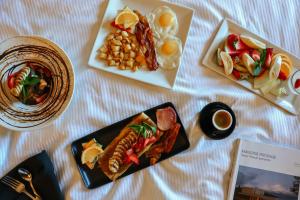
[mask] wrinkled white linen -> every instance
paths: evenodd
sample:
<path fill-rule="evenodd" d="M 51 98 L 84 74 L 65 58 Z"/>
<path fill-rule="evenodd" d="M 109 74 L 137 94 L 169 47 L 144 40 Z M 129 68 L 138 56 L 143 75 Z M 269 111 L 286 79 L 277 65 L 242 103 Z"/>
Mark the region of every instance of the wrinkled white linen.
<path fill-rule="evenodd" d="M 74 97 L 68 110 L 50 126 L 36 131 L 19 133 L 0 128 L 0 177 L 24 159 L 46 149 L 53 161 L 60 185 L 67 199 L 211 199 L 226 199 L 227 192 L 234 155 L 233 141 L 239 137 L 261 141 L 278 143 L 293 147 L 300 148 L 300 117 L 288 114 L 230 81 L 201 66 L 200 61 L 211 41 L 222 19 L 227 17 L 276 44 L 299 56 L 300 14 L 300 1 L 296 0 L 217 0 L 213 1 L 181 0 L 171 1 L 196 9 L 174 90 L 168 90 L 145 84 L 90 68 L 87 64 L 89 55 L 99 27 L 106 3 L 100 0 L 91 0 L 87 1 L 73 0 L 58 1 L 2 0 L 0 4 L 0 40 L 17 35 L 39 35 L 55 41 L 66 51 L 74 64 L 76 79 Z M 72 141 L 136 113 L 168 101 L 173 102 L 176 107 L 186 129 L 191 146 L 188 150 L 172 158 L 113 183 L 91 190 L 85 188 L 72 155 L 70 145 Z M 221 101 L 231 105 L 237 116 L 237 126 L 234 132 L 229 138 L 218 141 L 211 140 L 204 136 L 197 123 L 198 113 L 206 104 L 215 101 Z"/>

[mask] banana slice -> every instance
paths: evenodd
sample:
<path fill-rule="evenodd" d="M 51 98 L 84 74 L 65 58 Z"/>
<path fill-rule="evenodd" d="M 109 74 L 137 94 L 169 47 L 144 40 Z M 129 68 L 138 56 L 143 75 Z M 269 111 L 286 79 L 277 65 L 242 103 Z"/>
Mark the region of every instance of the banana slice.
<path fill-rule="evenodd" d="M 254 75 L 253 69 L 255 62 L 251 57 L 249 54 L 245 53 L 242 55 L 242 60 L 243 64 L 244 64 L 251 75 Z"/>
<path fill-rule="evenodd" d="M 255 49 L 266 49 L 266 44 L 255 39 L 251 37 L 243 35 L 240 35 L 240 38 L 242 41 L 243 42 L 248 46 Z"/>
<path fill-rule="evenodd" d="M 246 68 L 243 66 L 238 64 L 234 64 L 233 68 L 234 66 L 234 70 L 235 69 L 240 72 L 248 72 L 247 68 Z"/>
<path fill-rule="evenodd" d="M 221 50 L 219 47 L 217 50 L 217 61 L 219 66 L 222 66 L 223 65 L 221 55 L 220 57 Z"/>
<path fill-rule="evenodd" d="M 281 56 L 277 56 L 274 61 L 274 62 L 271 66 L 271 68 L 269 74 L 269 78 L 270 80 L 274 80 L 278 78 L 280 72 L 282 61 L 282 60 Z"/>
<path fill-rule="evenodd" d="M 232 73 L 233 69 L 233 62 L 231 56 L 227 53 L 223 51 L 220 54 L 220 56 L 224 65 L 225 74 L 228 75 L 230 75 Z"/>
<path fill-rule="evenodd" d="M 273 89 L 279 86 L 280 84 L 280 80 L 276 79 L 272 80 L 270 80 L 267 84 L 260 88 L 261 92 L 265 95 L 267 94 Z"/>

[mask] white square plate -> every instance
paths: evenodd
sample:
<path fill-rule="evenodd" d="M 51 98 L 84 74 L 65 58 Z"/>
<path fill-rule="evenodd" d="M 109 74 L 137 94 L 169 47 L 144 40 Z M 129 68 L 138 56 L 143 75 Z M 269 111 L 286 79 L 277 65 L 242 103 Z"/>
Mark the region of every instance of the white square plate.
<path fill-rule="evenodd" d="M 178 68 L 171 70 L 164 70 L 160 68 L 155 71 L 141 70 L 137 70 L 136 72 L 132 72 L 129 70 L 120 70 L 115 67 L 107 67 L 106 63 L 98 59 L 97 58 L 97 51 L 104 43 L 106 36 L 113 30 L 110 24 L 116 16 L 119 10 L 122 10 L 126 5 L 133 10 L 137 10 L 144 15 L 146 15 L 153 11 L 156 8 L 162 6 L 167 6 L 171 8 L 176 14 L 178 19 L 179 27 L 178 33 L 175 35 L 181 39 L 183 48 L 183 53 L 193 15 L 193 10 L 189 8 L 182 6 L 170 3 L 164 1 L 154 0 L 151 1 L 147 0 L 109 0 L 104 16 L 91 53 L 88 64 L 93 67 L 109 72 L 154 85 L 160 86 L 166 88 L 173 88 L 178 70 L 179 70 L 180 62 Z"/>
<path fill-rule="evenodd" d="M 279 52 L 286 53 L 291 59 L 293 61 L 295 70 L 299 69 L 300 63 L 300 59 L 294 55 L 275 45 L 263 38 L 257 35 L 238 25 L 232 21 L 227 19 L 224 19 L 217 33 L 202 62 L 205 66 L 240 85 L 248 89 L 254 93 L 262 97 L 278 106 L 291 113 L 295 115 L 298 115 L 300 111 L 300 96 L 297 96 L 289 92 L 289 96 L 285 97 L 278 98 L 271 94 L 263 95 L 259 90 L 253 89 L 252 85 L 253 84 L 245 80 L 243 81 L 237 81 L 233 75 L 228 76 L 224 74 L 224 69 L 218 66 L 216 56 L 217 48 L 221 46 L 227 37 L 231 33 L 240 34 L 244 34 L 259 40 L 266 43 L 267 47 L 273 48 L 275 52 Z"/>

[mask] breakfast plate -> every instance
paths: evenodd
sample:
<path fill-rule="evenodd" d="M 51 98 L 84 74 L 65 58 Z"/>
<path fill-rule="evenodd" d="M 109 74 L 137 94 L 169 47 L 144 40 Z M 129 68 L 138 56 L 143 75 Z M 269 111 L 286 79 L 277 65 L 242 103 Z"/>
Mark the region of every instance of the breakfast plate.
<path fill-rule="evenodd" d="M 300 86 L 297 86 L 296 82 L 300 79 L 299 72 L 300 59 L 290 53 L 242 27 L 230 20 L 224 19 L 215 37 L 202 61 L 203 65 L 244 87 L 278 106 L 291 114 L 298 115 L 300 111 L 300 97 L 297 93 Z"/>
<path fill-rule="evenodd" d="M 8 39 L 0 43 L 0 76 L 1 80 L 0 95 L 0 125 L 13 130 L 21 131 L 37 129 L 47 125 L 61 115 L 67 108 L 72 98 L 74 87 L 74 74 L 72 64 L 65 52 L 57 45 L 50 40 L 37 36 L 18 36 Z"/>
<path fill-rule="evenodd" d="M 73 142 L 71 146 L 72 151 L 85 186 L 90 189 L 97 187 L 126 176 L 166 159 L 185 150 L 190 146 L 185 130 L 173 104 L 168 102 L 135 115 L 92 133 Z M 138 124 L 143 124 L 145 121 L 148 125 L 146 127 L 152 126 L 156 128 L 155 134 L 149 137 L 140 136 L 135 143 L 126 142 L 126 137 L 132 137 L 132 132 L 137 130 Z M 121 171 L 112 173 L 107 169 L 111 167 L 107 159 L 111 156 L 110 160 L 116 155 L 120 156 L 118 149 L 123 149 L 124 147 L 118 147 L 122 142 L 126 149 L 126 154 L 123 155 L 124 159 L 121 160 L 127 164 L 123 167 L 119 162 L 117 167 L 121 166 Z M 172 128 L 166 131 L 161 131 L 160 127 L 163 126 L 157 122 L 162 120 L 157 118 L 164 117 L 171 114 L 171 121 L 174 121 L 176 125 Z M 86 162 L 88 151 L 96 153 L 97 151 L 100 153 L 100 157 L 90 158 L 91 162 Z M 168 148 L 169 145 L 170 149 L 166 152 L 160 151 L 159 157 L 153 157 L 153 153 L 160 149 Z M 128 157 L 127 153 L 134 148 L 133 152 L 137 153 L 136 157 L 132 152 Z M 142 153 L 138 153 L 140 152 L 135 150 L 142 147 Z M 158 115 L 158 112 L 163 112 L 163 115 Z M 173 142 L 170 142 L 170 136 L 173 138 Z M 172 136 L 176 131 L 176 136 L 172 137 Z M 129 149 L 127 148 L 130 146 L 134 146 Z M 132 129 L 127 130 L 130 126 Z M 142 123 L 138 122 L 144 120 Z M 157 139 L 151 140 L 156 137 Z M 112 163 L 115 164 L 116 160 Z M 129 164 L 127 158 L 129 158 Z"/>
<path fill-rule="evenodd" d="M 101 25 L 91 52 L 88 64 L 92 67 L 108 72 L 150 84 L 170 89 L 173 88 L 180 65 L 181 59 L 187 39 L 193 15 L 193 10 L 189 8 L 179 5 L 157 0 L 152 1 L 144 0 L 134 1 L 136 0 L 109 0 Z M 123 50 L 123 46 L 128 46 L 131 50 L 135 50 L 136 45 L 139 45 L 140 51 L 130 52 L 133 58 L 132 61 L 126 59 L 127 47 Z M 156 26 L 158 23 L 155 17 L 165 15 L 165 20 L 161 20 L 162 25 L 167 27 L 170 25 L 171 29 L 167 31 L 163 28 Z M 165 48 L 168 55 L 163 54 L 160 50 L 163 45 L 167 43 L 166 41 L 174 41 L 167 46 L 171 48 Z M 125 23 L 127 19 L 127 24 L 123 24 L 122 34 L 116 31 L 117 23 Z M 143 41 L 144 33 L 151 37 L 153 36 L 153 40 L 148 38 Z M 145 18 L 148 23 L 141 24 L 140 29 L 136 28 Z M 110 37 L 121 38 L 119 41 L 109 40 Z M 147 27 L 143 27 L 149 23 L 150 29 L 150 34 Z M 107 53 L 107 48 L 116 52 Z M 126 33 L 127 26 L 133 28 Z M 114 41 L 112 45 L 120 45 L 118 46 L 110 46 L 110 41 Z M 138 39 L 138 33 L 140 33 L 142 39 Z M 115 56 L 120 60 L 112 60 Z M 139 58 L 144 57 L 145 63 Z M 150 40 L 150 45 L 146 43 L 148 39 Z M 142 56 L 139 56 L 139 52 L 142 52 Z M 132 20 L 129 25 L 128 19 Z M 136 34 L 136 40 L 134 37 Z"/>

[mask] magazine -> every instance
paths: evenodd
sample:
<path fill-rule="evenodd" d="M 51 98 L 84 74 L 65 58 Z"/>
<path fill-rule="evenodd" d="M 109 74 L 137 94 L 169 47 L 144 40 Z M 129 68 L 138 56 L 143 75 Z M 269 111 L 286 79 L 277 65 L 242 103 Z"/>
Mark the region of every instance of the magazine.
<path fill-rule="evenodd" d="M 259 143 L 242 140 L 237 140 L 238 146 L 236 158 L 232 173 L 230 187 L 229 185 L 228 199 L 232 200 L 299 200 L 300 164 L 300 150 Z"/>

